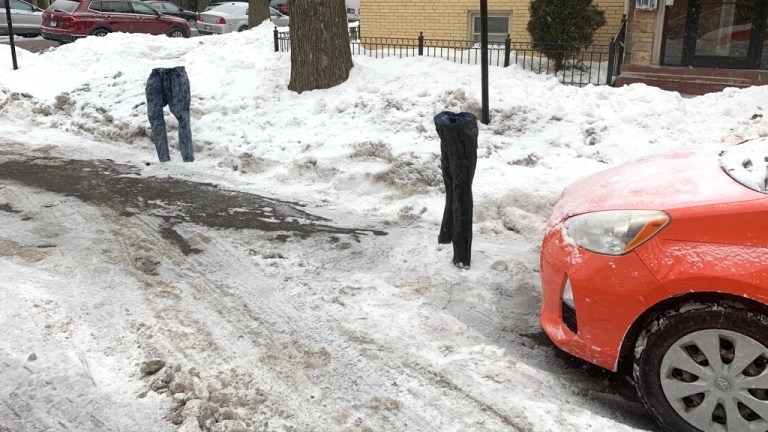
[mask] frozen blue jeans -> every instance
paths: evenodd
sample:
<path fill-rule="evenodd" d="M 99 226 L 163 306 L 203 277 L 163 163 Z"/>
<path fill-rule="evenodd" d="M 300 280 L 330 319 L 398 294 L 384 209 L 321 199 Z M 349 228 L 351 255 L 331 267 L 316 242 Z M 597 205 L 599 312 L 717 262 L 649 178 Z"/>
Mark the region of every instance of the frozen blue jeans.
<path fill-rule="evenodd" d="M 166 127 L 163 110 L 167 104 L 178 122 L 179 148 L 184 162 L 194 162 L 190 122 L 190 84 L 184 66 L 171 68 L 157 68 L 153 69 L 147 81 L 146 86 L 147 112 L 152 132 L 153 139 L 160 162 L 166 162 L 170 160 Z"/>

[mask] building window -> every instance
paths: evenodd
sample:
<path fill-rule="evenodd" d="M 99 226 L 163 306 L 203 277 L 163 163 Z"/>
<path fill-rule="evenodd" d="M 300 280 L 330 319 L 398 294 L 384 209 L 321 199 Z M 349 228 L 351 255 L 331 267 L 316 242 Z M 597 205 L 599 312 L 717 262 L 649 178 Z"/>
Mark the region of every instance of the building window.
<path fill-rule="evenodd" d="M 504 43 L 508 34 L 510 33 L 510 24 L 511 20 L 509 14 L 488 14 L 488 37 L 489 43 Z M 479 43 L 481 39 L 481 18 L 479 13 L 473 13 L 471 16 L 471 36 L 473 41 Z"/>

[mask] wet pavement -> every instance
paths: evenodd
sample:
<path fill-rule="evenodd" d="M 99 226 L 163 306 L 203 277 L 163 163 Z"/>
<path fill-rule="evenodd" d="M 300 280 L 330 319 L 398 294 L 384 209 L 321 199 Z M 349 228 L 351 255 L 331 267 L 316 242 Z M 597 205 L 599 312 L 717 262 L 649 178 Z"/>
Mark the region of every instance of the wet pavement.
<path fill-rule="evenodd" d="M 137 167 L 113 162 L 109 160 L 69 160 L 54 158 L 11 159 L 0 164 L 0 179 L 15 181 L 64 196 L 74 197 L 88 203 L 109 208 L 126 217 L 138 214 L 155 216 L 163 219 L 171 226 L 180 223 L 190 223 L 213 228 L 240 229 L 253 229 L 271 232 L 282 232 L 286 235 L 296 235 L 303 237 L 317 233 L 353 235 L 386 235 L 384 231 L 340 227 L 334 226 L 331 220 L 310 214 L 298 203 L 273 199 L 249 193 L 224 189 L 213 184 L 188 181 L 181 179 L 143 176 Z M 172 236 L 176 231 L 169 230 L 168 236 Z"/>

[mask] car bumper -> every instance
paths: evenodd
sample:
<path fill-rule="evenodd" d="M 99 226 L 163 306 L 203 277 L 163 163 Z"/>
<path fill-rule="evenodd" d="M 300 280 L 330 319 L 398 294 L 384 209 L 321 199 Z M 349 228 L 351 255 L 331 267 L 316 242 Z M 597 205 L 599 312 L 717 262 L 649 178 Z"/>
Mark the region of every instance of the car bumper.
<path fill-rule="evenodd" d="M 228 25 L 214 24 L 207 23 L 201 22 L 197 22 L 197 29 L 200 34 L 221 34 L 228 33 L 232 31 Z"/>
<path fill-rule="evenodd" d="M 80 36 L 74 35 L 43 29 L 42 34 L 43 39 L 54 41 L 67 43 L 72 42 L 85 36 Z"/>
<path fill-rule="evenodd" d="M 40 27 L 30 27 L 18 26 L 14 25 L 14 35 L 38 35 L 42 32 Z M 7 25 L 2 25 L 0 28 L 0 36 L 9 36 L 9 31 Z M 0 6 L 0 13 L 4 13 L 4 9 Z"/>
<path fill-rule="evenodd" d="M 566 239 L 564 230 L 559 224 L 557 229 L 549 229 L 542 243 L 541 263 L 542 302 L 540 320 L 541 326 L 552 341 L 561 349 L 584 360 L 610 370 L 617 370 L 622 344 L 632 324 L 646 309 L 670 296 L 653 276 L 634 252 L 621 256 L 610 256 L 593 253 L 578 247 Z M 572 289 L 574 308 L 564 307 L 563 296 L 566 285 Z"/>

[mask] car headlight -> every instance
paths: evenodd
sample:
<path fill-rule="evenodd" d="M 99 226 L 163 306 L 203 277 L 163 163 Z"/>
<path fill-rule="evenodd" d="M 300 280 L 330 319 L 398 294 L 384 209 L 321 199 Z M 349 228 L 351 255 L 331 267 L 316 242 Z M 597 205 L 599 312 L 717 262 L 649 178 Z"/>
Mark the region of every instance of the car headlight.
<path fill-rule="evenodd" d="M 569 237 L 580 247 L 596 253 L 611 255 L 622 255 L 631 251 L 650 239 L 661 231 L 670 222 L 670 218 L 665 212 L 646 210 L 617 210 L 615 211 L 603 211 L 581 214 L 567 219 L 564 224 Z"/>

